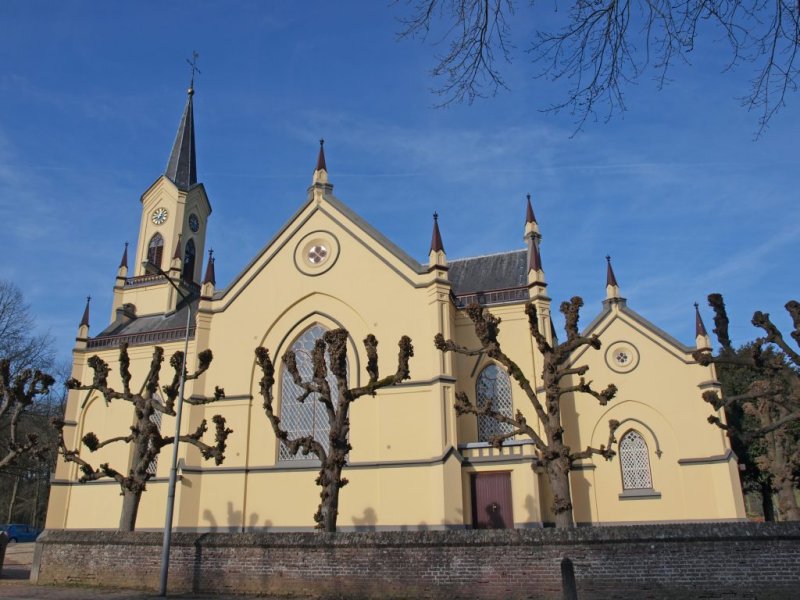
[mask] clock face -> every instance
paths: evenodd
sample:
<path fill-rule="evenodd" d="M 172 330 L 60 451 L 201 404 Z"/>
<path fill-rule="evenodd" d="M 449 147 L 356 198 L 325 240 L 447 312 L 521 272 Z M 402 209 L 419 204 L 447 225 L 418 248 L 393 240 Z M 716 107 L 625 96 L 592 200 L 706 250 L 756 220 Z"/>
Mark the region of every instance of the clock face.
<path fill-rule="evenodd" d="M 163 207 L 159 207 L 152 212 L 151 218 L 152 222 L 156 225 L 161 225 L 166 222 L 168 217 L 168 213 L 167 209 Z"/>
<path fill-rule="evenodd" d="M 199 221 L 198 217 L 194 214 L 191 214 L 189 218 L 189 226 L 192 232 L 196 233 L 199 229 Z"/>

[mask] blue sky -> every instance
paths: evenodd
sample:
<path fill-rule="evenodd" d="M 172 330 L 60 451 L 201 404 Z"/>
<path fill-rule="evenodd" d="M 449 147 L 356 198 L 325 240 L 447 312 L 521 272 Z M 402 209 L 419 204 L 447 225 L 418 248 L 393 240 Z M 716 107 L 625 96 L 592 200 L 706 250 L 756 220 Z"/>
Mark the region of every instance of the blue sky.
<path fill-rule="evenodd" d="M 658 91 L 650 73 L 626 89 L 628 113 L 609 122 L 591 122 L 574 137 L 574 116 L 541 113 L 565 88 L 536 78 L 524 50 L 532 13 L 519 13 L 514 23 L 518 52 L 504 73 L 512 90 L 474 104 L 435 110 L 429 74 L 436 48 L 412 41 L 396 42 L 402 8 L 387 2 L 98 2 L 7 0 L 0 4 L 0 216 L 4 237 L 0 276 L 21 286 L 40 327 L 55 336 L 60 357 L 68 359 L 86 296 L 92 295 L 92 333 L 98 333 L 108 322 L 114 277 L 125 240 L 135 243 L 140 215 L 139 195 L 163 172 L 185 100 L 189 71 L 185 59 L 196 49 L 200 55 L 195 101 L 199 179 L 205 184 L 213 206 L 208 240 L 216 252 L 217 287 L 226 286 L 306 198 L 320 137 L 325 137 L 329 173 L 336 195 L 419 261 L 427 260 L 432 212 L 438 210 L 445 247 L 450 259 L 522 247 L 525 193 L 531 193 L 543 236 L 543 262 L 554 302 L 580 294 L 586 301 L 582 322 L 587 324 L 600 309 L 604 293 L 606 253 L 612 255 L 616 273 L 628 305 L 685 343 L 693 343 L 693 303 L 718 290 L 727 296 L 735 343 L 746 342 L 756 332 L 748 322 L 756 308 L 770 313 L 785 331 L 790 327 L 782 304 L 798 296 L 800 221 L 797 150 L 800 133 L 800 100 L 795 93 L 760 140 L 754 141 L 758 117 L 739 106 L 751 73 L 746 66 L 726 73 L 726 47 L 712 35 L 693 52 L 691 66 L 679 65 L 666 89 Z"/>

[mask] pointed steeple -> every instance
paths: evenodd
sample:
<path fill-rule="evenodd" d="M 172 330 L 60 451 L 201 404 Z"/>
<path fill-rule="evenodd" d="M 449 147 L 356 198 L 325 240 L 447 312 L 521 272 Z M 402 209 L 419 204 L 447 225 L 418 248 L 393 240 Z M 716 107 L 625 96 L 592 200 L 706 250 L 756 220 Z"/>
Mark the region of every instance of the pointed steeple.
<path fill-rule="evenodd" d="M 210 283 L 215 286 L 215 265 L 214 267 L 215 260 L 213 257 L 213 249 L 209 249 L 209 254 L 206 271 L 204 277 L 203 284 Z"/>
<path fill-rule="evenodd" d="M 84 327 L 89 328 L 90 306 L 91 296 L 87 296 L 87 300 L 81 321 L 78 327 Z"/>
<path fill-rule="evenodd" d="M 531 202 L 531 195 L 527 193 L 527 199 L 526 220 L 526 224 L 531 223 L 536 223 L 536 219 L 533 210 Z"/>
<path fill-rule="evenodd" d="M 89 327 L 90 305 L 91 297 L 88 295 L 86 302 L 85 308 L 79 325 L 76 340 L 76 349 L 85 349 L 86 347 L 89 336 Z"/>
<path fill-rule="evenodd" d="M 444 249 L 440 232 L 438 224 L 438 213 L 434 211 L 433 216 L 433 225 L 432 238 L 431 243 L 430 252 L 444 252 Z"/>
<path fill-rule="evenodd" d="M 181 247 L 181 235 L 183 234 L 178 234 L 178 239 L 176 245 L 175 251 L 172 258 L 173 261 L 177 259 L 177 260 L 181 260 L 182 258 Z"/>
<path fill-rule="evenodd" d="M 328 184 L 328 176 L 324 148 L 324 139 L 319 139 L 320 146 L 316 165 L 312 180 L 312 184 Z"/>
<path fill-rule="evenodd" d="M 194 91 L 193 86 L 188 89 L 188 96 L 186 104 L 178 129 L 174 143 L 164 175 L 171 180 L 180 190 L 185 191 L 197 183 L 197 175 L 195 145 L 195 137 L 193 115 L 193 97 Z"/>
<path fill-rule="evenodd" d="M 611 264 L 611 259 L 610 255 L 606 255 L 607 265 L 607 286 L 614 286 L 619 287 Z"/>
<path fill-rule="evenodd" d="M 438 223 L 438 213 L 434 211 L 433 218 L 433 228 L 430 248 L 429 253 L 429 267 L 440 266 L 445 266 L 447 262 L 446 256 Z"/>
<path fill-rule="evenodd" d="M 128 265 L 128 242 L 125 242 L 124 249 L 119 267 L 118 268 L 120 269 L 125 268 L 127 271 Z"/>
<path fill-rule="evenodd" d="M 610 255 L 606 255 L 607 265 L 607 273 L 606 296 L 607 300 L 616 299 L 620 299 L 620 290 L 611 263 L 611 259 Z"/>
<path fill-rule="evenodd" d="M 536 272 L 543 271 L 541 259 L 538 244 L 534 242 L 531 245 L 531 250 L 529 254 L 529 272 L 532 271 Z"/>
<path fill-rule="evenodd" d="M 698 303 L 694 303 L 695 310 L 696 314 L 695 324 L 696 328 L 696 336 L 707 336 L 707 332 L 699 310 L 699 307 Z"/>
<path fill-rule="evenodd" d="M 696 346 L 698 350 L 711 350 L 711 342 L 700 313 L 698 303 L 694 303 L 695 311 Z"/>

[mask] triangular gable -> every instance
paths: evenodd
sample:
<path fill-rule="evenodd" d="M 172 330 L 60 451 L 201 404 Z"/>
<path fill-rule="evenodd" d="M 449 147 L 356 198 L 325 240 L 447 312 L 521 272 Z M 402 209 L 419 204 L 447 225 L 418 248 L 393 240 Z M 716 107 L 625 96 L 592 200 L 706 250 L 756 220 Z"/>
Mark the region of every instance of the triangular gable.
<path fill-rule="evenodd" d="M 227 287 L 214 293 L 213 301 L 225 300 L 232 301 L 250 282 L 291 237 L 287 237 L 285 243 L 276 247 L 279 241 L 292 229 L 298 230 L 318 211 L 349 231 L 355 229 L 359 232 L 353 236 L 367 249 L 381 258 L 375 251 L 375 246 L 384 249 L 407 267 L 410 273 L 404 273 L 393 265 L 384 260 L 383 262 L 412 285 L 418 285 L 408 275 L 423 275 L 428 269 L 391 241 L 339 199 L 326 191 L 323 195 L 324 202 L 315 202 L 314 190 L 310 189 L 307 199 L 240 272 Z M 325 206 L 326 203 L 347 220 L 349 224 L 343 223 L 341 219 Z M 248 281 L 241 285 L 242 281 L 255 266 L 261 264 L 260 268 L 250 274 Z M 238 288 L 233 296 L 228 298 L 229 293 Z M 311 204 L 316 204 L 311 211 L 307 210 Z"/>
<path fill-rule="evenodd" d="M 697 347 L 687 346 L 627 306 L 624 300 L 617 302 L 618 310 L 613 310 L 611 304 L 607 301 L 603 302 L 604 308 L 581 333 L 582 336 L 596 335 L 602 339 L 602 335 L 616 319 L 620 319 L 659 346 L 683 362 L 694 362 L 686 357 L 695 351 Z M 567 365 L 574 365 L 590 347 L 584 345 L 569 360 Z"/>

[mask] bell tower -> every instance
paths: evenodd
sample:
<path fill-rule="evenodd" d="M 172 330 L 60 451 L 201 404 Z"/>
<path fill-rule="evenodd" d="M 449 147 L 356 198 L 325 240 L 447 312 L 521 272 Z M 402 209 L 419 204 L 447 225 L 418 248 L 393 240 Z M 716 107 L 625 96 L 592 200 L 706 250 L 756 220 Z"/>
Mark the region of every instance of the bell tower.
<path fill-rule="evenodd" d="M 170 257 L 180 257 L 180 278 L 187 283 L 200 284 L 208 218 L 211 208 L 203 186 L 197 180 L 193 102 L 194 89 L 190 86 L 186 103 L 165 172 L 141 197 L 142 210 L 134 274 L 140 276 L 145 274 L 142 263 L 148 261 L 167 272 L 171 266 Z"/>
<path fill-rule="evenodd" d="M 187 99 L 164 173 L 141 195 L 141 216 L 134 263 L 121 280 L 118 275 L 112 310 L 112 320 L 118 309 L 124 305 L 133 305 L 137 314 L 167 313 L 177 309 L 180 298 L 173 286 L 166 281 L 165 276 L 185 291 L 184 297 L 199 296 L 202 279 L 203 258 L 205 251 L 208 218 L 212 210 L 203 184 L 198 182 L 197 174 L 193 104 L 194 90 L 193 81 L 187 92 Z M 158 269 L 146 269 L 143 263 L 150 263 Z M 191 62 L 194 74 L 196 67 Z"/>

